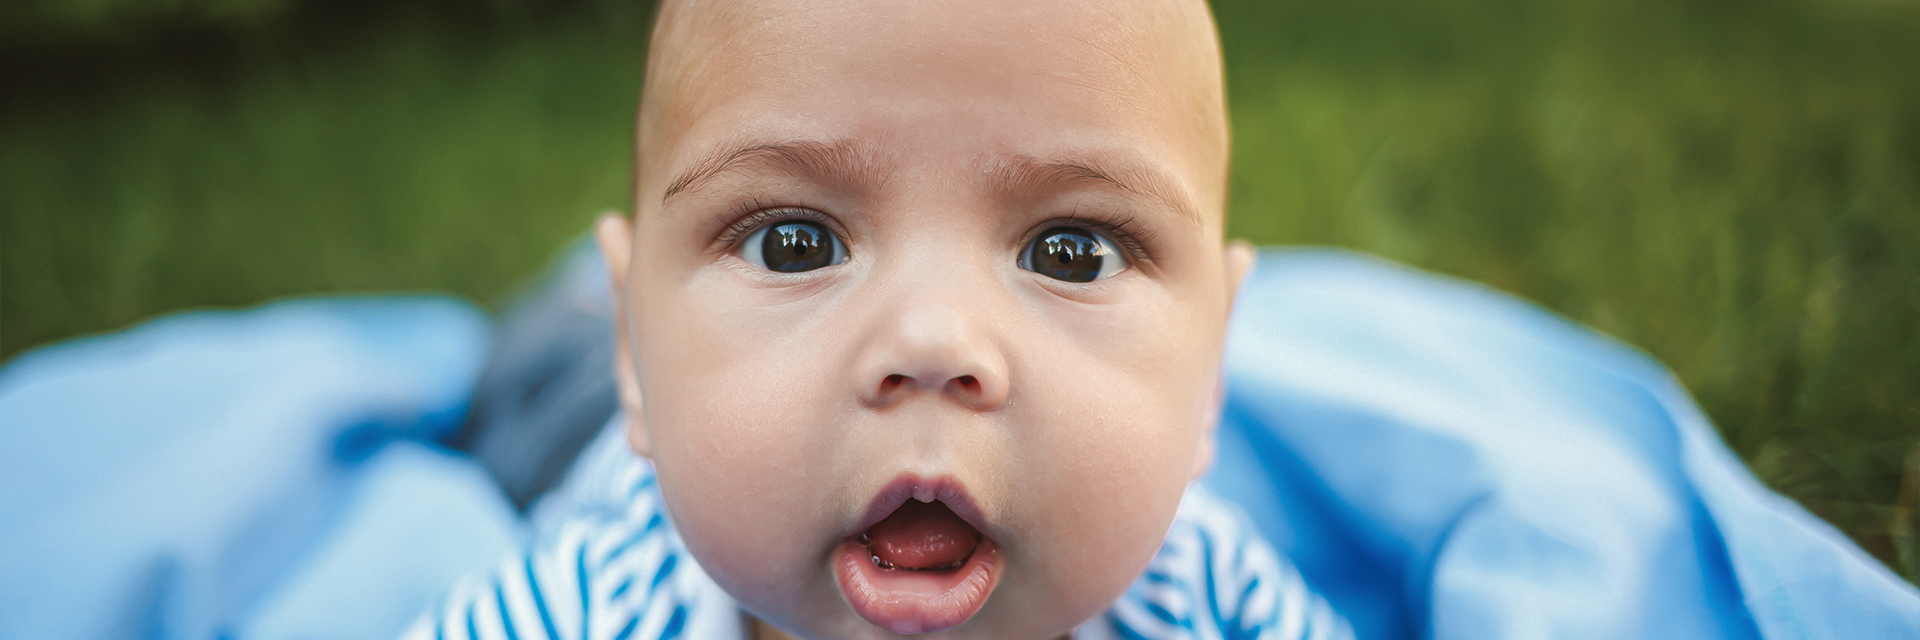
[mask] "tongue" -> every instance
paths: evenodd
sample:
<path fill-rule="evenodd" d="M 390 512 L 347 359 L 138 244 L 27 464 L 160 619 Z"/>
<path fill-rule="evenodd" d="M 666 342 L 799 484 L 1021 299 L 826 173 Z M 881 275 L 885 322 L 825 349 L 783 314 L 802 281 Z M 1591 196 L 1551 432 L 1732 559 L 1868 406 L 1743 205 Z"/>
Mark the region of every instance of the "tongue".
<path fill-rule="evenodd" d="M 876 564 L 884 568 L 919 569 L 944 569 L 956 567 L 968 559 L 981 540 L 980 532 L 953 513 L 945 504 L 938 501 L 927 503 L 909 500 L 888 517 L 870 528 L 863 536 Z"/>

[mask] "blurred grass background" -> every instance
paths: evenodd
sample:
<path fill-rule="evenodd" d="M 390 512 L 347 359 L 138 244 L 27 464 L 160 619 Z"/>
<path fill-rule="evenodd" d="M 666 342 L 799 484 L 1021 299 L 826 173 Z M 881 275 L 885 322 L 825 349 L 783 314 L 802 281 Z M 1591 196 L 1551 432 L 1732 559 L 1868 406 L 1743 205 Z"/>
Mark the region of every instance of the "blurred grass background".
<path fill-rule="evenodd" d="M 1225 0 L 1215 3 L 1226 50 L 1236 140 L 1231 232 L 1260 242 L 1346 245 L 1514 292 L 1649 351 L 1679 373 L 1734 448 L 1766 482 L 1828 519 L 1909 580 L 1920 580 L 1920 3 L 1909 0 Z M 625 207 L 630 132 L 650 10 L 642 3 L 590 0 L 27 0 L 0 6 L 0 359 L 53 340 L 125 326 L 157 312 L 327 291 L 437 289 L 495 303 L 605 209 Z"/>

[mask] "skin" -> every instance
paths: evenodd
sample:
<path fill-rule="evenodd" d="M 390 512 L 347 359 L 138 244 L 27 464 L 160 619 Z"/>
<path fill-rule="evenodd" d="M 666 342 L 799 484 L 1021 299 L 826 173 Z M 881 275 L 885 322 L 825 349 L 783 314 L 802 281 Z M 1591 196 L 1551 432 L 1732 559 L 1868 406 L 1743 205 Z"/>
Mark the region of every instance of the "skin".
<path fill-rule="evenodd" d="M 1252 258 L 1246 246 L 1222 242 L 1227 147 L 1218 48 L 1208 10 L 1200 2 L 816 2 L 668 3 L 655 33 L 639 123 L 635 216 L 603 216 L 595 231 L 615 280 L 621 354 L 615 364 L 631 445 L 654 462 L 670 514 L 700 565 L 753 616 L 805 638 L 894 638 L 850 610 L 830 564 L 877 491 L 902 474 L 957 480 L 977 504 L 1000 554 L 999 585 L 974 617 L 931 638 L 1054 638 L 1104 610 L 1136 579 L 1159 547 L 1186 485 L 1208 465 L 1223 336 L 1235 286 Z M 1110 278 L 1076 285 L 1020 268 L 1019 257 L 1038 234 L 1073 219 L 1125 221 L 1130 266 Z M 742 259 L 738 221 L 796 207 L 843 239 L 845 263 L 802 273 L 776 274 Z"/>

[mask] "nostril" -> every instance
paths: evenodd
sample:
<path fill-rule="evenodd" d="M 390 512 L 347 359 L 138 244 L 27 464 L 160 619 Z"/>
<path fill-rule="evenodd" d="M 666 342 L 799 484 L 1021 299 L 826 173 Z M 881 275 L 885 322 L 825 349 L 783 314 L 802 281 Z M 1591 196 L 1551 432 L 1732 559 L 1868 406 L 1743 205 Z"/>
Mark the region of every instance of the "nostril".
<path fill-rule="evenodd" d="M 883 376 L 876 386 L 869 388 L 874 395 L 867 400 L 875 407 L 891 406 L 917 393 L 941 394 L 960 399 L 969 407 L 985 406 L 980 403 L 995 404 L 1001 401 L 994 399 L 1004 395 L 1004 388 L 987 386 L 996 378 L 983 379 L 976 375 L 970 374 L 948 377 L 941 388 L 933 388 L 932 381 L 941 379 L 936 376 L 926 377 L 924 383 L 916 376 L 895 373 Z"/>

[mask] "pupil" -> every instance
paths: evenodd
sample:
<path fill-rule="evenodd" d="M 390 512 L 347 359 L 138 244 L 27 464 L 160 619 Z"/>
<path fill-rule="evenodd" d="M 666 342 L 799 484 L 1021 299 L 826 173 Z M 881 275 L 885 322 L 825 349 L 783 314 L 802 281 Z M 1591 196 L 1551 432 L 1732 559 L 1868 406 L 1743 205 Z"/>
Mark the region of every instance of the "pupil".
<path fill-rule="evenodd" d="M 770 270 L 781 272 L 802 272 L 829 266 L 832 256 L 831 245 L 833 241 L 829 232 L 818 224 L 804 221 L 791 221 L 776 224 L 768 233 L 762 243 L 762 255 L 764 262 Z"/>
<path fill-rule="evenodd" d="M 1093 281 L 1099 274 L 1107 254 L 1102 244 L 1086 232 L 1078 230 L 1056 230 L 1045 235 L 1032 246 L 1029 262 L 1037 272 L 1058 280 L 1080 283 Z"/>

